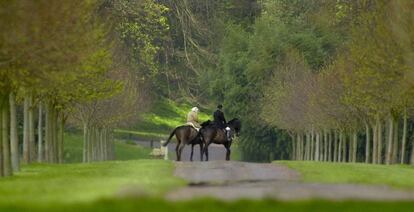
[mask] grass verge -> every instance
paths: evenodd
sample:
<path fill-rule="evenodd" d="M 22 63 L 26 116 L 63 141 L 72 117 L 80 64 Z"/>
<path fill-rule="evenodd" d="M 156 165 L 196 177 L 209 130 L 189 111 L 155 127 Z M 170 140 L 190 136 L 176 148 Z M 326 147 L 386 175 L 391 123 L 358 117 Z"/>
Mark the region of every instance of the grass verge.
<path fill-rule="evenodd" d="M 276 163 L 285 165 L 300 172 L 304 181 L 309 182 L 334 183 L 352 183 L 363 184 L 386 185 L 399 188 L 414 188 L 414 167 L 407 165 L 380 165 L 356 163 L 331 163 L 323 162 L 301 161 L 276 161 Z"/>
<path fill-rule="evenodd" d="M 226 202 L 210 199 L 201 199 L 189 201 L 177 202 L 170 202 L 156 198 L 144 198 L 140 199 L 129 199 L 115 200 L 111 199 L 103 200 L 91 203 L 81 204 L 55 204 L 44 206 L 29 207 L 28 205 L 20 205 L 15 207 L 3 208 L 8 211 L 149 211 L 153 212 L 162 211 L 177 212 L 190 211 L 207 212 L 236 211 L 240 212 L 263 211 L 316 211 L 320 212 L 325 211 L 362 211 L 366 212 L 391 211 L 411 211 L 414 206 L 414 202 L 366 202 L 346 201 L 340 202 L 318 201 L 283 202 L 270 200 L 242 200 L 231 202 Z"/>
<path fill-rule="evenodd" d="M 110 161 L 97 163 L 83 164 L 62 164 L 56 165 L 38 164 L 34 164 L 22 167 L 22 170 L 11 177 L 0 179 L 0 207 L 15 206 L 32 206 L 45 207 L 49 205 L 60 204 L 89 203 L 103 198 L 112 199 L 119 197 L 138 196 L 156 196 L 161 194 L 168 190 L 184 185 L 184 181 L 172 176 L 173 170 L 173 163 L 169 161 L 157 160 L 132 160 L 130 161 Z"/>

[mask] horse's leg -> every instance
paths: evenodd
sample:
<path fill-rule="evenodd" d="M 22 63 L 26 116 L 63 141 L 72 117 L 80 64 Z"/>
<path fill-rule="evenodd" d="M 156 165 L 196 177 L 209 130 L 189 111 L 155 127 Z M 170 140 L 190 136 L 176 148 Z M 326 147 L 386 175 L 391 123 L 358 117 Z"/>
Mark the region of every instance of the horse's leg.
<path fill-rule="evenodd" d="M 191 144 L 191 148 L 190 161 L 193 161 L 193 156 L 194 144 Z"/>
<path fill-rule="evenodd" d="M 229 161 L 230 159 L 231 150 L 230 149 L 230 144 L 226 144 L 224 145 L 227 151 L 226 152 L 226 160 Z"/>
<path fill-rule="evenodd" d="M 176 160 L 179 161 L 180 161 L 179 148 L 181 142 L 179 142 L 181 141 L 177 139 L 177 142 L 175 150 L 176 150 Z"/>
<path fill-rule="evenodd" d="M 200 161 L 203 161 L 203 143 L 202 142 L 198 145 L 200 145 Z"/>
<path fill-rule="evenodd" d="M 206 143 L 204 147 L 204 152 L 206 157 L 206 161 L 210 160 L 209 159 L 208 149 L 209 143 Z"/>
<path fill-rule="evenodd" d="M 185 142 L 182 142 L 180 146 L 179 147 L 179 151 L 178 149 L 179 152 L 179 156 L 181 161 L 181 157 L 183 149 L 185 146 Z"/>

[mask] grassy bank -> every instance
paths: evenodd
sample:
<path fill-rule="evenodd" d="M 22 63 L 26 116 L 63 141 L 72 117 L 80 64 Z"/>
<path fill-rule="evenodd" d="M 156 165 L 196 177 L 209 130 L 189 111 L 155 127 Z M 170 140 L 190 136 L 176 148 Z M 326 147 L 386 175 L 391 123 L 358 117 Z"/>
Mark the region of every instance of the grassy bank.
<path fill-rule="evenodd" d="M 147 140 L 151 140 L 165 139 L 170 132 L 176 127 L 182 125 L 186 123 L 186 117 L 188 113 L 192 107 L 196 106 L 200 108 L 199 117 L 200 123 L 209 119 L 211 119 L 212 110 L 205 109 L 197 105 L 191 105 L 187 103 L 177 103 L 173 101 L 166 99 L 162 99 L 153 103 L 150 110 L 142 116 L 142 119 L 134 125 L 127 129 L 117 129 L 116 132 L 121 136 L 129 136 L 128 134 L 132 135 L 138 138 Z"/>
<path fill-rule="evenodd" d="M 287 165 L 287 166 L 300 172 L 304 181 L 309 182 L 336 183 L 351 183 L 364 184 L 387 185 L 400 188 L 414 188 L 414 167 L 407 165 L 380 165 L 356 163 L 330 163 L 322 162 L 300 161 L 276 161 L 276 163 Z"/>
<path fill-rule="evenodd" d="M 6 207 L 7 205 L 22 206 L 37 206 L 41 207 L 47 205 L 90 202 L 105 198 L 113 199 L 119 197 L 143 195 L 157 196 L 168 190 L 185 184 L 184 181 L 172 176 L 173 170 L 173 165 L 170 161 L 156 160 L 135 160 L 131 161 L 110 161 L 98 163 L 82 164 L 63 164 L 57 165 L 35 164 L 27 166 L 23 166 L 21 171 L 14 176 L 2 179 L 0 179 L 0 207 Z"/>

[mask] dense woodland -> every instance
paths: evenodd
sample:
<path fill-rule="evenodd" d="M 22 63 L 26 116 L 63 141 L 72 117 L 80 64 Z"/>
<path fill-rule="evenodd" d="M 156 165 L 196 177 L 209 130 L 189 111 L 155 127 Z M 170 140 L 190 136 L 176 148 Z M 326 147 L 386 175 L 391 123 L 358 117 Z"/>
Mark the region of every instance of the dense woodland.
<path fill-rule="evenodd" d="M 414 163 L 413 133 L 414 79 L 414 15 L 414 2 L 409 0 L 231 0 L 227 1 L 175 0 L 77 0 L 49 1 L 11 0 L 0 2 L 0 127 L 0 176 L 7 176 L 18 170 L 21 163 L 41 162 L 62 163 L 65 126 L 72 125 L 82 130 L 84 135 L 84 162 L 113 159 L 113 129 L 126 126 L 137 121 L 156 98 L 166 98 L 208 107 L 223 102 L 227 118 L 239 117 L 243 124 L 242 135 L 238 142 L 244 160 L 261 161 L 280 159 L 378 163 Z"/>

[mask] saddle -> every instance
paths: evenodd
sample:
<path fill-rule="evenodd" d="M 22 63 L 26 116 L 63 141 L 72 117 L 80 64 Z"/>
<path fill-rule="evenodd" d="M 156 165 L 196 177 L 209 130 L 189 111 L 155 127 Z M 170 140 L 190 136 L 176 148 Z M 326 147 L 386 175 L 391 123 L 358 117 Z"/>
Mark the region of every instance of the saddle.
<path fill-rule="evenodd" d="M 199 128 L 198 128 L 193 124 L 195 123 L 189 122 L 188 121 L 185 125 L 193 127 L 197 132 L 201 129 Z"/>

